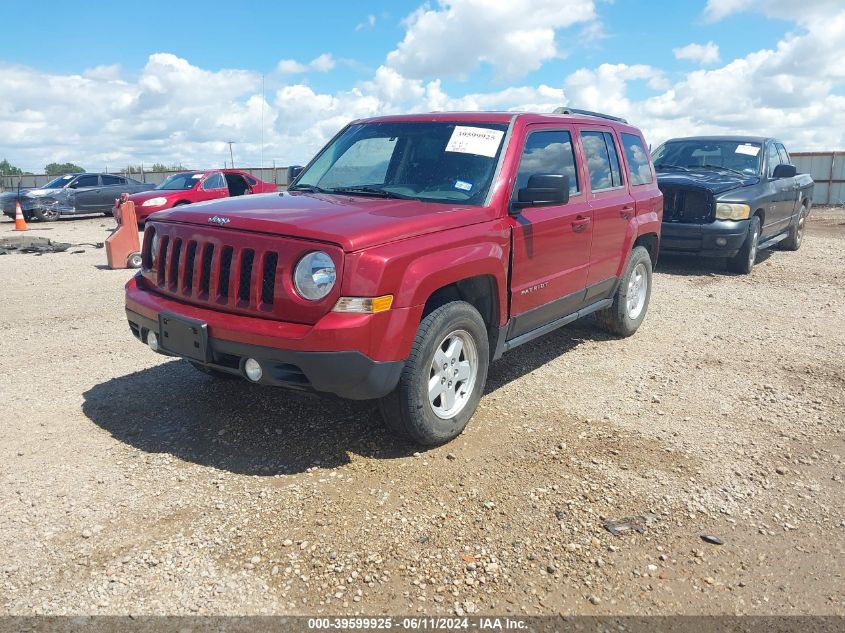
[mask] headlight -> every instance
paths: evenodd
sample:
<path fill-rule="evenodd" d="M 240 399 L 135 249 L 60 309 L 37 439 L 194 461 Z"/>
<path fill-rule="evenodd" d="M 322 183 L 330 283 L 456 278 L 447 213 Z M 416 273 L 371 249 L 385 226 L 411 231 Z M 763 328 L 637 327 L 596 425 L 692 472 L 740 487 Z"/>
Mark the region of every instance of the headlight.
<path fill-rule="evenodd" d="M 737 220 L 748 219 L 750 216 L 750 205 L 740 204 L 718 203 L 716 207 L 716 218 L 723 220 Z"/>
<path fill-rule="evenodd" d="M 147 200 L 143 202 L 141 206 L 145 207 L 154 206 L 159 206 L 163 205 L 167 203 L 167 198 L 163 197 L 156 197 Z"/>
<path fill-rule="evenodd" d="M 314 301 L 324 298 L 332 289 L 336 281 L 336 267 L 330 256 L 321 250 L 306 254 L 297 264 L 294 273 L 294 283 L 296 290 L 303 298 Z"/>

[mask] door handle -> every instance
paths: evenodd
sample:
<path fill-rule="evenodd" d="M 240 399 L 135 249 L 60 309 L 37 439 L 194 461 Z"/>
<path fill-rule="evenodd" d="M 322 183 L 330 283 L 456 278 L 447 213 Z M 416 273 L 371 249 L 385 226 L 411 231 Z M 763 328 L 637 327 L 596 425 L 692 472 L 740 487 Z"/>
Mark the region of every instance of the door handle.
<path fill-rule="evenodd" d="M 571 222 L 574 232 L 581 232 L 590 224 L 591 220 L 582 216 L 577 216 L 575 220 Z"/>
<path fill-rule="evenodd" d="M 633 217 L 634 211 L 634 207 L 625 206 L 620 211 L 620 215 L 623 219 L 628 220 Z"/>

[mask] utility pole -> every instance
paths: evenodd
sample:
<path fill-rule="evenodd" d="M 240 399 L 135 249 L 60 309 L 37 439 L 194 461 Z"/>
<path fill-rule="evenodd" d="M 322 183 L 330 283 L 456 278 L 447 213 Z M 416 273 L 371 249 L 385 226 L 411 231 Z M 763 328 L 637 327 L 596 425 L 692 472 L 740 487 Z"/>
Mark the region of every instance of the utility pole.
<path fill-rule="evenodd" d="M 234 141 L 229 140 L 227 142 L 229 146 L 230 152 L 231 168 L 234 169 L 233 151 L 232 148 Z"/>

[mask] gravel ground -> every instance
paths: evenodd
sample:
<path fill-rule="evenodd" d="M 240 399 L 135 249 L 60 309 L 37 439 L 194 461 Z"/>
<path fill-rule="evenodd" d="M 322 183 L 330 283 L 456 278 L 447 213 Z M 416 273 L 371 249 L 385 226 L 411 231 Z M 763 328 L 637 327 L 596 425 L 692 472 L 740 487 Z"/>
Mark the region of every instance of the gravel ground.
<path fill-rule="evenodd" d="M 218 383 L 181 362 L 154 355 L 132 338 L 123 315 L 123 285 L 132 272 L 105 270 L 105 251 L 84 247 L 85 253 L 2 256 L 0 378 L 0 614 L 302 614 L 306 613 L 629 614 L 845 614 L 845 465 L 845 209 L 815 210 L 801 252 L 763 252 L 751 277 L 731 275 L 721 263 L 679 259 L 660 262 L 647 320 L 635 337 L 618 341 L 598 333 L 586 322 L 565 328 L 510 353 L 491 368 L 487 394 L 465 434 L 447 446 L 420 453 L 384 432 L 374 405 L 298 395 L 229 381 Z M 33 226 L 30 234 L 77 242 L 102 241 L 112 223 L 95 217 Z M 637 517 L 634 530 L 612 535 L 602 522 Z M 3 217 L 0 237 L 11 235 L 12 223 Z M 703 534 L 721 538 L 722 545 L 706 543 Z"/>

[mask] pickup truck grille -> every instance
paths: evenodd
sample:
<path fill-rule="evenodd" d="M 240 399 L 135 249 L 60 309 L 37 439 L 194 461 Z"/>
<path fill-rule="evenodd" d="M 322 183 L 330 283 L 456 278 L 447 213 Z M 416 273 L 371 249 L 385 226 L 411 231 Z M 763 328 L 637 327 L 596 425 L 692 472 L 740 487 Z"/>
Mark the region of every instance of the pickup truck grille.
<path fill-rule="evenodd" d="M 664 208 L 663 222 L 696 223 L 701 224 L 713 221 L 715 208 L 713 195 L 710 191 L 702 189 L 664 185 L 660 185 L 659 189 L 663 192 Z"/>
<path fill-rule="evenodd" d="M 343 259 L 340 249 L 326 245 L 313 245 L 297 239 L 240 232 L 226 229 L 175 224 L 147 223 L 150 227 L 144 235 L 142 275 L 151 289 L 161 294 L 192 304 L 228 312 L 307 323 L 314 322 L 331 308 L 339 293 L 338 287 L 322 302 L 309 302 L 295 295 L 290 278 L 292 269 L 303 255 L 318 248 L 329 253 L 338 264 Z M 156 256 L 152 258 L 151 245 L 154 236 L 159 240 Z"/>

